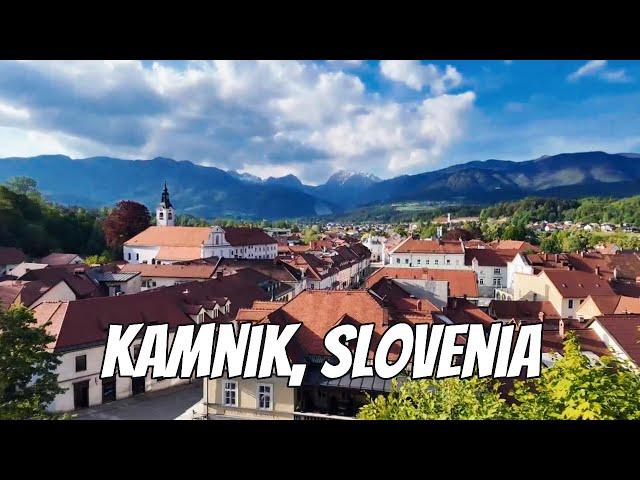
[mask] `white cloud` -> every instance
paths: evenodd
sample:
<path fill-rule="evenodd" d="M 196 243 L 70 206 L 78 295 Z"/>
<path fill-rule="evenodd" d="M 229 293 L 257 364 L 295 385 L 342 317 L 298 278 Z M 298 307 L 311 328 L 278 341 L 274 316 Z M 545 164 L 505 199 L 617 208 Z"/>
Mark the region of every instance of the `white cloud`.
<path fill-rule="evenodd" d="M 0 66 L 0 124 L 13 128 L 14 140 L 5 144 L 2 154 L 61 153 L 76 156 L 108 155 L 129 158 L 169 157 L 253 173 L 280 174 L 291 172 L 312 183 L 326 179 L 335 169 L 356 167 L 381 176 L 436 166 L 439 158 L 463 133 L 464 117 L 476 98 L 472 91 L 451 96 L 442 93 L 461 83 L 461 76 L 453 66 L 447 66 L 444 72 L 432 65 L 421 65 L 410 80 L 430 90 L 415 101 L 404 102 L 369 91 L 358 75 L 336 64 L 288 61 L 199 61 L 179 63 L 107 62 L 1 62 Z M 41 145 L 19 147 L 34 135 L 40 135 Z"/>
<path fill-rule="evenodd" d="M 412 60 L 384 60 L 380 62 L 380 70 L 383 75 L 394 81 L 403 83 L 414 90 L 420 91 L 425 87 L 429 87 L 432 94 L 438 95 L 447 91 L 460 85 L 462 81 L 462 76 L 453 66 L 447 65 L 443 73 L 437 66 L 431 64 L 424 64 L 418 61 Z"/>
<path fill-rule="evenodd" d="M 608 63 L 606 60 L 593 60 L 588 62 L 572 73 L 568 76 L 568 80 L 574 82 L 584 77 L 593 76 L 612 83 L 620 83 L 627 82 L 631 80 L 627 75 L 625 69 L 611 70 L 607 69 Z"/>

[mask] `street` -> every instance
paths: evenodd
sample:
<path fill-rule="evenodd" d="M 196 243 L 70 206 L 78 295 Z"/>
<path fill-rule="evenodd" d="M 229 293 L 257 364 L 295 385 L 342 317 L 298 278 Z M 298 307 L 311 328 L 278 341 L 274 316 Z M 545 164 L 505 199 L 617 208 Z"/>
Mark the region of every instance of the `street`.
<path fill-rule="evenodd" d="M 155 392 L 148 392 L 143 394 L 71 413 L 72 419 L 83 420 L 158 420 L 191 419 L 193 409 L 200 413 L 202 394 L 202 383 L 198 381 L 192 384 L 178 386 Z"/>

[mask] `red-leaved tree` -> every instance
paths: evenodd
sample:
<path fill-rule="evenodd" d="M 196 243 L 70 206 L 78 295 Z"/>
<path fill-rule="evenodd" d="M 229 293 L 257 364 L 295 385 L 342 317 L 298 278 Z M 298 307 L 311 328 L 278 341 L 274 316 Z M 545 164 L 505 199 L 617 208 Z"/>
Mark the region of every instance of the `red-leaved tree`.
<path fill-rule="evenodd" d="M 136 202 L 124 200 L 117 203 L 115 207 L 103 222 L 103 229 L 106 243 L 112 250 L 116 251 L 120 249 L 124 242 L 146 229 L 150 224 L 150 213 L 146 206 Z"/>

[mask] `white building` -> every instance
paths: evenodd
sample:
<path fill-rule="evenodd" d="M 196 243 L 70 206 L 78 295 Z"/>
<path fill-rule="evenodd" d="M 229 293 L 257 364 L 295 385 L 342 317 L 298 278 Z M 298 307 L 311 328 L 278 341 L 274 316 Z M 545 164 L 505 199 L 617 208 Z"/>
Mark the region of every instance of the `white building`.
<path fill-rule="evenodd" d="M 371 252 L 371 262 L 383 262 L 384 256 L 384 241 L 386 240 L 384 237 L 369 235 L 363 243 Z"/>
<path fill-rule="evenodd" d="M 465 259 L 464 247 L 462 241 L 422 240 L 414 239 L 409 237 L 395 248 L 390 254 L 390 266 L 395 267 L 404 267 L 421 268 L 425 267 L 435 269 L 441 268 L 446 269 L 465 269 Z"/>

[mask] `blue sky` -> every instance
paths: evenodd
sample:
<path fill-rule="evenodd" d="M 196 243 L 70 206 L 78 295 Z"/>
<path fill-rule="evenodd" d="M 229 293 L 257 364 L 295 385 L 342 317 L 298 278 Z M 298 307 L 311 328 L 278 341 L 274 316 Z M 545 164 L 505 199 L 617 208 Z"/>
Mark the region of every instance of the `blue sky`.
<path fill-rule="evenodd" d="M 293 173 L 309 184 L 321 183 L 338 169 L 366 171 L 384 178 L 431 170 L 457 163 L 492 158 L 518 160 L 574 151 L 640 152 L 640 61 L 584 61 L 424 61 L 275 61 L 271 62 L 233 61 L 190 62 L 140 61 L 113 62 L 93 61 L 0 62 L 0 157 L 61 153 L 76 158 L 95 156 L 146 159 L 162 156 L 265 176 Z"/>

